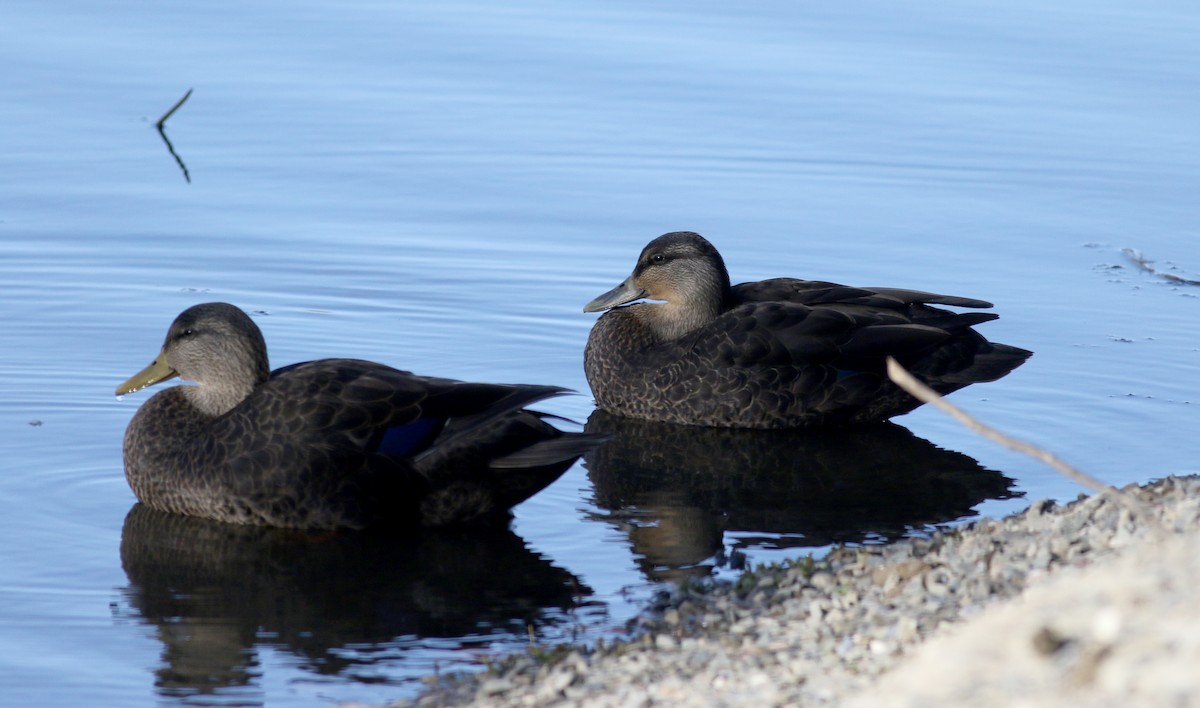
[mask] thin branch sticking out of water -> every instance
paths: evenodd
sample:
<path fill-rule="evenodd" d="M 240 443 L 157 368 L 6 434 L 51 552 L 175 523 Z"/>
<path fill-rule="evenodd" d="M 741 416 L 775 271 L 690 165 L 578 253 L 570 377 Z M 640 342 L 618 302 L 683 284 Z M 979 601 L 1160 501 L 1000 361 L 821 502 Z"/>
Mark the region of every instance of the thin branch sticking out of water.
<path fill-rule="evenodd" d="M 1154 265 L 1154 261 L 1148 259 L 1138 250 L 1131 248 L 1123 248 L 1121 253 L 1129 260 L 1141 270 L 1155 276 L 1176 284 L 1195 286 L 1200 286 L 1200 280 L 1186 278 L 1170 273 L 1159 271 Z"/>
<path fill-rule="evenodd" d="M 182 98 L 173 105 L 156 123 L 156 128 L 162 139 L 168 148 L 169 152 L 178 164 L 182 171 L 186 181 L 190 184 L 190 174 L 185 164 L 181 158 L 176 152 L 172 144 L 166 135 L 164 127 L 165 121 L 175 113 L 192 94 L 193 89 L 189 88 Z"/>
<path fill-rule="evenodd" d="M 918 380 L 893 358 L 887 357 L 887 372 L 890 379 L 898 386 L 922 402 L 930 404 L 946 413 L 974 432 L 1005 447 L 1032 457 L 1048 465 L 1073 481 L 1098 493 L 1110 492 L 1131 511 L 1145 518 L 1152 518 L 1140 501 L 1093 477 L 1070 465 L 1052 453 L 1029 443 L 1011 437 L 981 422 L 947 401 L 938 393 Z"/>
<path fill-rule="evenodd" d="M 183 104 L 189 98 L 193 91 L 190 87 L 180 100 L 178 101 L 155 123 L 160 132 L 163 130 L 166 120 L 172 116 Z"/>

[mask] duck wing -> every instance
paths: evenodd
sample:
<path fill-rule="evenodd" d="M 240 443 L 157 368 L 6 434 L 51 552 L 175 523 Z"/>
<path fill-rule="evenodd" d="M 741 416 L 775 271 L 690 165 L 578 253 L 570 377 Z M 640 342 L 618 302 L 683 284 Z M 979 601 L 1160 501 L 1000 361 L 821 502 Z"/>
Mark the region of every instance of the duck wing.
<path fill-rule="evenodd" d="M 256 409 L 271 412 L 275 420 L 285 420 L 294 435 L 308 437 L 312 442 L 393 456 L 416 457 L 428 449 L 439 436 L 464 433 L 487 419 L 514 411 L 525 405 L 568 391 L 560 387 L 460 382 L 444 378 L 420 376 L 369 361 L 349 359 L 326 359 L 288 366 L 273 373 L 270 382 L 256 391 Z"/>
<path fill-rule="evenodd" d="M 215 424 L 212 436 L 227 452 L 234 488 L 231 498 L 265 499 L 268 506 L 311 507 L 320 518 L 310 514 L 293 525 L 316 526 L 399 524 L 441 525 L 501 514 L 554 481 L 582 454 L 597 444 L 597 436 L 561 432 L 521 406 L 566 392 L 561 387 L 472 383 L 416 375 L 371 362 L 332 358 L 281 368 L 243 404 Z"/>
<path fill-rule="evenodd" d="M 820 281 L 778 278 L 769 280 L 740 284 L 732 289 L 734 303 L 795 303 L 807 305 L 816 310 L 839 313 L 852 318 L 855 334 L 842 350 L 848 354 L 875 356 L 894 356 L 904 363 L 906 356 L 927 351 L 949 337 L 964 337 L 973 341 L 977 336 L 970 328 L 998 318 L 998 314 L 987 312 L 959 312 L 943 309 L 934 305 L 970 308 L 989 308 L 993 305 L 987 301 L 907 289 L 874 287 L 861 288 Z M 941 340 L 931 330 L 943 332 Z M 836 329 L 834 320 L 827 323 Z"/>
<path fill-rule="evenodd" d="M 749 302 L 731 309 L 689 337 L 676 342 L 674 355 L 662 351 L 664 361 L 671 359 L 654 383 L 680 406 L 680 415 L 722 426 L 732 419 L 751 427 L 775 427 L 814 423 L 863 422 L 884 419 L 915 408 L 919 402 L 890 383 L 884 371 L 886 356 L 894 357 L 936 390 L 945 394 L 974 382 L 997 379 L 1023 362 L 1029 352 L 989 342 L 969 327 L 977 318 L 915 305 L 936 312 L 910 317 L 900 310 L 845 303 L 811 306 L 788 302 Z"/>
<path fill-rule="evenodd" d="M 938 327 L 906 321 L 887 311 L 877 314 L 867 307 L 857 306 L 853 308 L 822 306 L 815 307 L 787 302 L 750 302 L 728 311 L 700 330 L 691 347 L 693 354 L 709 353 L 713 365 L 751 368 L 782 366 L 830 366 L 839 371 L 882 371 L 884 356 L 895 356 L 903 362 L 941 345 L 951 334 Z"/>

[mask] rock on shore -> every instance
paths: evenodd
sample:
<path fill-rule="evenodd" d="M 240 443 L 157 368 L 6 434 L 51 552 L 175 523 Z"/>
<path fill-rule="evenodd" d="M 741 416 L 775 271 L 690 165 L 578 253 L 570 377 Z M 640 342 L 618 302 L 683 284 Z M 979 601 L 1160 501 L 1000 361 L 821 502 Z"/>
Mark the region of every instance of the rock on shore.
<path fill-rule="evenodd" d="M 503 658 L 486 672 L 436 677 L 419 697 L 394 703 L 392 708 L 474 704 L 498 706 L 730 706 L 1133 705 L 1200 706 L 1200 558 L 1194 549 L 1200 537 L 1200 477 L 1174 477 L 1121 491 L 1145 505 L 1136 514 L 1109 492 L 1059 506 L 1043 500 L 1020 514 L 885 545 L 835 549 L 824 558 L 755 569 L 737 580 L 678 587 L 632 623 L 632 638 L 589 647 L 544 647 Z"/>

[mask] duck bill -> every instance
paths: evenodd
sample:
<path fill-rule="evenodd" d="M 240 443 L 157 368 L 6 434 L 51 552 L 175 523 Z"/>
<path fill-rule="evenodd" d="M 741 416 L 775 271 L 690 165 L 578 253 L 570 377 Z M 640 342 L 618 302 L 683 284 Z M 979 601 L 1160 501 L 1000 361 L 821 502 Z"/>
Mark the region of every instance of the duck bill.
<path fill-rule="evenodd" d="M 115 395 L 122 395 L 135 392 L 152 385 L 178 376 L 178 372 L 171 368 L 166 362 L 165 351 L 160 353 L 152 363 L 117 387 Z"/>
<path fill-rule="evenodd" d="M 633 285 L 631 276 L 615 288 L 599 296 L 588 303 L 583 308 L 583 312 L 597 312 L 606 310 L 646 297 L 646 291 Z"/>

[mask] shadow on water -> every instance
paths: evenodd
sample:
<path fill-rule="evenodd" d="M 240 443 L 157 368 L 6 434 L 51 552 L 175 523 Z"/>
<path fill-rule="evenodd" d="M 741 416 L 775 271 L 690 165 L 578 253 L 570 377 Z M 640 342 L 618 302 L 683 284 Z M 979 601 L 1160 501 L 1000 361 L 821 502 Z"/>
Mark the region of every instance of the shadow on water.
<path fill-rule="evenodd" d="M 163 665 L 156 670 L 156 689 L 165 696 L 184 699 L 254 684 L 258 670 L 257 646 L 269 646 L 294 654 L 313 673 L 369 681 L 371 654 L 404 652 L 404 643 L 395 639 L 454 638 L 457 646 L 471 649 L 473 636 L 481 646 L 500 632 L 522 639 L 568 619 L 565 613 L 579 606 L 591 592 L 575 576 L 528 549 L 523 540 L 506 528 L 464 529 L 405 536 L 346 533 L 307 534 L 279 529 L 238 526 L 160 512 L 138 504 L 125 517 L 120 556 L 130 584 L 123 592 L 139 619 L 154 627 L 163 646 Z"/>
<path fill-rule="evenodd" d="M 984 468 L 969 456 L 940 448 L 895 424 L 813 432 L 778 430 L 740 430 L 695 427 L 631 420 L 596 411 L 588 420 L 587 431 L 610 434 L 610 441 L 586 456 L 585 467 L 594 486 L 594 505 L 611 513 L 599 516 L 627 533 L 644 572 L 652 581 L 702 575 L 727 562 L 736 565 L 739 548 L 817 547 L 835 543 L 899 537 L 915 527 L 947 522 L 975 513 L 972 508 L 984 500 L 1017 497 L 1012 478 Z M 737 534 L 732 561 L 724 557 L 725 533 Z"/>

